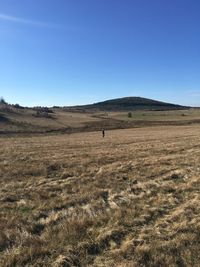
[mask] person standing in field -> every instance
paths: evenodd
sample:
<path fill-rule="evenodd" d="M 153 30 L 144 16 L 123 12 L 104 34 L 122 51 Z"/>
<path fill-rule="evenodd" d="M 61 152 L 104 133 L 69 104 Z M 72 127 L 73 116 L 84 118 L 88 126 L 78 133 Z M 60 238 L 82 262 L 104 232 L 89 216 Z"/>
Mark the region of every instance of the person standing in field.
<path fill-rule="evenodd" d="M 103 139 L 105 136 L 105 131 L 106 130 L 102 129 L 102 135 Z"/>

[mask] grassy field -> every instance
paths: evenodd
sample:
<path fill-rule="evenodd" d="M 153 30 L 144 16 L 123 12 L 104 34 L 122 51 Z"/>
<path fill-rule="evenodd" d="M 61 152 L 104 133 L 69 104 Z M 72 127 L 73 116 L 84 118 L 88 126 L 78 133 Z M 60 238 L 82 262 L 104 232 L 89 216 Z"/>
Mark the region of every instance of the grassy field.
<path fill-rule="evenodd" d="M 0 266 L 4 267 L 13 266 L 50 266 L 55 267 L 68 266 L 117 266 L 121 267 L 156 266 L 176 267 L 187 266 L 200 266 L 200 166 L 200 126 L 196 125 L 189 126 L 165 126 L 134 129 L 107 131 L 104 140 L 99 132 L 65 135 L 25 137 L 0 137 Z"/>
<path fill-rule="evenodd" d="M 88 124 L 93 122 L 97 122 L 101 119 L 94 117 L 90 114 L 82 112 L 75 112 L 65 111 L 61 109 L 51 109 L 52 113 L 40 112 L 36 109 L 18 109 L 11 107 L 5 109 L 0 107 L 0 133 L 21 133 L 25 132 L 30 133 L 44 133 L 48 131 L 61 131 L 64 129 L 79 128 L 83 127 Z M 1 123 L 1 114 L 6 117 L 7 121 L 3 120 Z"/>
<path fill-rule="evenodd" d="M 136 110 L 113 112 L 100 111 L 76 110 L 70 111 L 69 109 L 61 108 L 19 108 L 9 105 L 0 105 L 0 134 L 8 135 L 9 134 L 35 134 L 55 133 L 60 132 L 65 133 L 84 132 L 100 130 L 101 128 L 112 129 L 142 127 L 159 125 L 187 125 L 196 123 L 200 123 L 200 109 L 190 109 L 178 110 L 158 111 Z"/>
<path fill-rule="evenodd" d="M 144 121 L 158 121 L 162 122 L 171 121 L 178 121 L 176 122 L 185 121 L 192 121 L 199 120 L 200 118 L 200 109 L 190 109 L 186 110 L 179 110 L 159 111 L 140 111 L 142 110 L 136 111 L 130 111 L 131 115 L 131 117 L 127 116 L 129 112 L 110 112 L 110 117 L 117 119 L 129 121 L 139 121 L 137 120 Z"/>

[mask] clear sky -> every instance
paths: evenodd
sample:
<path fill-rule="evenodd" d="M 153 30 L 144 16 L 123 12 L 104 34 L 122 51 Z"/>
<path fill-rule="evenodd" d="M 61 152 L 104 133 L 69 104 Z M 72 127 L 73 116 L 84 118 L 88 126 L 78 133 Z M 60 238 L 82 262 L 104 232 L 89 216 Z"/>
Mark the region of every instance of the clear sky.
<path fill-rule="evenodd" d="M 113 98 L 128 96 L 141 96 L 180 104 L 200 106 L 200 0 L 195 0 L 0 0 L 0 96 L 4 97 L 6 101 L 27 106 L 44 105 L 42 106 L 85 104 Z"/>

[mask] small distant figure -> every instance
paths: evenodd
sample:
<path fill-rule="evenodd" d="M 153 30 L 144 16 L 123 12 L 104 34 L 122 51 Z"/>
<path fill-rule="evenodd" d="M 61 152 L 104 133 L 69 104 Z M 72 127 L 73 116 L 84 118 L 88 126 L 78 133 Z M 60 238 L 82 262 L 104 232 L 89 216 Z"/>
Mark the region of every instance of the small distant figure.
<path fill-rule="evenodd" d="M 103 139 L 105 136 L 105 131 L 106 130 L 102 129 L 102 135 Z"/>

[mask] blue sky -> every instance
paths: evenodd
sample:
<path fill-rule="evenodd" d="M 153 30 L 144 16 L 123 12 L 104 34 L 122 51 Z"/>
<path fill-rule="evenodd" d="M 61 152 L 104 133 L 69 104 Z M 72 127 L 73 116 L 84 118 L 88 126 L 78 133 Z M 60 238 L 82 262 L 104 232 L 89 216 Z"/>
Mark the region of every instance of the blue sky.
<path fill-rule="evenodd" d="M 200 0 L 80 0 L 0 0 L 0 93 L 9 103 L 17 103 L 27 106 L 37 106 L 68 105 L 92 103 L 107 99 L 128 96 L 141 96 L 180 104 L 200 106 Z"/>

